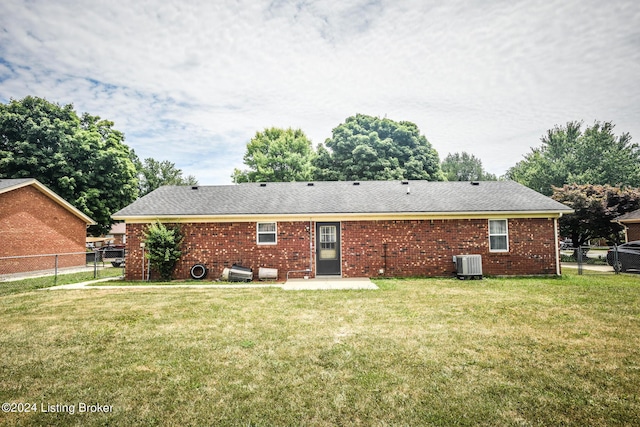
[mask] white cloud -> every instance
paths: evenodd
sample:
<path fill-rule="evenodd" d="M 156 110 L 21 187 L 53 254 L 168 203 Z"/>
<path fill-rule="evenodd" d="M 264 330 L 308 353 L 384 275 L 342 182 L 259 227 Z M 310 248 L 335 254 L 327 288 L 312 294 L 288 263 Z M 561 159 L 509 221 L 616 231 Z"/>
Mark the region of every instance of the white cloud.
<path fill-rule="evenodd" d="M 112 1 L 101 5 L 75 1 L 28 1 L 6 0 L 0 3 L 0 101 L 34 95 L 62 103 L 74 103 L 76 108 L 114 121 L 139 156 L 171 161 L 204 184 L 227 183 L 234 167 L 241 168 L 245 145 L 255 132 L 271 126 L 302 128 L 317 144 L 331 135 L 331 129 L 356 112 L 415 122 L 443 157 L 449 152 L 467 151 L 481 158 L 488 171 L 501 175 L 531 149 L 547 129 L 571 120 L 613 120 L 618 132 L 627 131 L 640 139 L 640 80 L 640 7 L 633 1 L 539 1 L 445 2 L 368 0 L 335 1 Z"/>

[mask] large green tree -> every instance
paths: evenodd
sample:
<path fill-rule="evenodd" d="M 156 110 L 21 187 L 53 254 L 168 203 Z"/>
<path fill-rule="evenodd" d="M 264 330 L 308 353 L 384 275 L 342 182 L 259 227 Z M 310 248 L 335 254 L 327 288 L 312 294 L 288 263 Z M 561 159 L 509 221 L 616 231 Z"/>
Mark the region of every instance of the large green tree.
<path fill-rule="evenodd" d="M 247 150 L 244 156 L 244 162 L 248 169 L 244 170 L 235 169 L 232 178 L 235 183 L 250 182 L 285 182 L 310 180 L 313 176 L 312 161 L 315 155 L 311 142 L 301 129 L 283 129 L 274 127 L 257 132 L 247 145 Z"/>
<path fill-rule="evenodd" d="M 167 161 L 158 161 L 152 158 L 146 158 L 144 162 L 136 161 L 136 165 L 138 169 L 139 187 L 139 196 L 141 197 L 164 185 L 198 185 L 197 179 L 191 175 L 184 177 L 181 169 L 176 168 L 174 163 Z"/>
<path fill-rule="evenodd" d="M 586 185 L 572 184 L 554 188 L 552 198 L 574 209 L 574 213 L 562 217 L 559 222 L 561 236 L 571 238 L 575 247 L 584 246 L 590 239 L 599 238 L 604 238 L 611 242 L 616 243 L 620 242 L 622 227 L 618 224 L 611 221 L 617 217 L 623 214 L 640 208 L 640 189 L 634 188 L 627 188 L 623 189 L 606 185 Z"/>
<path fill-rule="evenodd" d="M 397 122 L 389 119 L 358 114 L 347 119 L 333 130 L 332 137 L 326 140 L 324 145 L 319 144 L 317 158 L 314 163 L 316 167 L 316 180 L 380 180 L 413 179 L 436 181 L 445 180 L 441 170 L 438 154 L 424 136 L 420 134 L 418 127 L 413 123 L 405 121 Z"/>
<path fill-rule="evenodd" d="M 61 106 L 41 98 L 29 96 L 21 100 L 12 100 L 7 104 L 0 104 L 0 178 L 35 178 L 96 221 L 99 225 L 91 227 L 90 232 L 97 235 L 108 232 L 112 223 L 111 214 L 132 202 L 137 196 L 137 172 L 128 146 L 124 144 L 124 135 L 113 127 L 113 123 L 85 113 L 81 116 L 77 115 L 72 105 Z"/>
<path fill-rule="evenodd" d="M 441 167 L 445 176 L 448 181 L 496 181 L 496 176 L 485 171 L 482 165 L 482 161 L 473 155 L 466 152 L 449 154 L 448 154 L 442 162 Z"/>
<path fill-rule="evenodd" d="M 506 177 L 521 183 L 546 195 L 551 195 L 553 186 L 560 187 L 566 184 L 589 184 L 640 187 L 640 150 L 639 145 L 631 142 L 631 137 L 627 132 L 615 137 L 613 132 L 614 126 L 611 122 L 598 122 L 582 131 L 583 122 L 570 122 L 563 126 L 557 126 L 550 130 L 541 138 L 542 144 L 524 156 L 523 160 L 507 171 Z"/>

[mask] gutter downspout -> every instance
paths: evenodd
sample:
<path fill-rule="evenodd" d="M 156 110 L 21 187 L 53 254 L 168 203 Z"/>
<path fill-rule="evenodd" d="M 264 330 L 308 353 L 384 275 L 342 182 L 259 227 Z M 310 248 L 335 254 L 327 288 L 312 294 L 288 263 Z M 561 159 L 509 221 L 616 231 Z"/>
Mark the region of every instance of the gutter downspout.
<path fill-rule="evenodd" d="M 310 218 L 309 223 L 309 231 L 310 247 L 309 245 L 310 251 L 310 256 L 309 273 L 310 277 L 313 270 L 313 258 L 314 260 L 313 251 L 313 229 L 312 218 Z M 315 277 L 315 274 L 312 276 Z"/>
<path fill-rule="evenodd" d="M 617 221 L 617 223 L 623 227 L 624 234 L 625 240 L 625 242 L 629 242 L 628 231 L 628 226 Z"/>
<path fill-rule="evenodd" d="M 629 241 L 628 234 L 628 226 L 627 226 L 616 219 L 615 219 L 611 221 L 611 222 L 615 223 L 621 226 L 623 229 L 624 234 L 625 242 L 628 242 Z"/>
<path fill-rule="evenodd" d="M 558 227 L 558 218 L 554 218 L 554 231 L 555 243 L 556 265 L 556 272 L 557 276 L 561 276 L 561 271 L 560 254 L 558 242 L 559 242 Z"/>

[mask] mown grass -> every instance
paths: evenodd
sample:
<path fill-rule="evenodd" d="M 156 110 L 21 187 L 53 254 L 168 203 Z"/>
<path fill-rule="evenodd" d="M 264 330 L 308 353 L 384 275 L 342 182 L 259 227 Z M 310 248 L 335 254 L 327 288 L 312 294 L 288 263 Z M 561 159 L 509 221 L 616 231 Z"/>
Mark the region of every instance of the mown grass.
<path fill-rule="evenodd" d="M 209 286 L 213 287 L 217 286 L 224 287 L 233 286 L 237 288 L 246 287 L 262 287 L 266 288 L 270 285 L 278 284 L 282 284 L 285 282 L 267 281 L 237 282 L 231 282 L 219 280 L 197 280 L 191 279 L 185 280 L 159 281 L 131 281 L 122 279 L 113 281 L 89 283 L 87 286 L 97 286 L 102 287 L 107 286 L 120 287 L 124 286 L 133 287 L 159 287 L 157 286 L 175 287 L 194 286 L 192 287 L 203 286 Z"/>
<path fill-rule="evenodd" d="M 54 275 L 50 275 L 39 277 L 8 281 L 0 281 L 0 296 L 2 296 L 19 293 L 61 285 L 77 283 L 95 280 L 93 270 L 89 271 L 64 274 L 59 274 L 56 278 Z M 114 277 L 121 276 L 123 272 L 122 268 L 109 268 L 102 268 L 98 270 L 98 278 Z"/>
<path fill-rule="evenodd" d="M 4 402 L 32 402 L 50 404 L 102 403 L 114 406 L 111 414 L 0 413 L 0 423 L 11 425 L 437 425 L 636 425 L 640 416 L 640 356 L 638 350 L 640 331 L 640 276 L 590 276 L 567 275 L 560 279 L 489 279 L 468 282 L 451 279 L 378 280 L 381 291 L 284 291 L 277 289 L 129 289 L 32 292 L 0 297 L 0 318 L 4 327 L 0 339 L 0 400 Z"/>

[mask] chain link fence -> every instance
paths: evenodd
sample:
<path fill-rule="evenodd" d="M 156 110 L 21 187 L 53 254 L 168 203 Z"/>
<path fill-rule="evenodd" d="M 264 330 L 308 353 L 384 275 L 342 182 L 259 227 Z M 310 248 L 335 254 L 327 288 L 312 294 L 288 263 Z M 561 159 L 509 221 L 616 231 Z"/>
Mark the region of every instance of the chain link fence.
<path fill-rule="evenodd" d="M 58 275 L 82 272 L 92 272 L 94 278 L 100 278 L 100 272 L 107 268 L 121 268 L 124 275 L 125 257 L 125 250 L 108 248 L 89 252 L 81 252 L 49 254 L 14 256 L 0 257 L 0 281 L 12 281 L 40 277 L 53 277 L 54 284 L 57 280 Z"/>
<path fill-rule="evenodd" d="M 618 255 L 618 248 L 615 244 L 614 246 L 593 247 L 589 246 L 573 247 L 567 246 L 561 248 L 561 260 L 564 267 L 572 268 L 576 268 L 579 275 L 587 274 L 591 275 L 606 274 L 616 274 L 620 273 Z"/>

